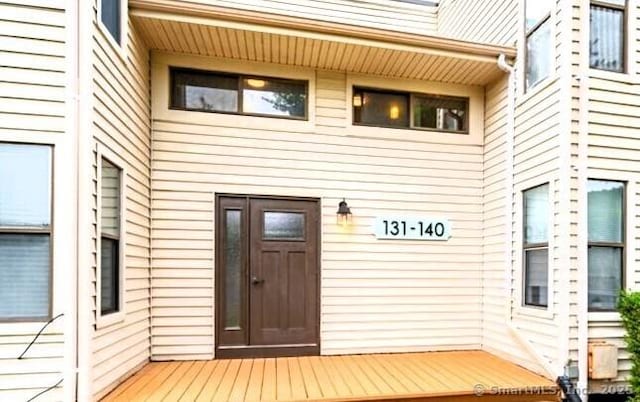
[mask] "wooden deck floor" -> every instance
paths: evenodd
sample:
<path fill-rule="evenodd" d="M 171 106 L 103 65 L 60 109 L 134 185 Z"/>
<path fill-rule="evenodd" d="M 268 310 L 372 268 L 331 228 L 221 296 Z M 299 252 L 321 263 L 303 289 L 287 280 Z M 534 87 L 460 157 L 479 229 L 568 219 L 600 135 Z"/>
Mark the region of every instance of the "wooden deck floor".
<path fill-rule="evenodd" d="M 147 365 L 105 397 L 103 401 L 332 401 L 417 401 L 421 400 L 448 402 L 475 401 L 480 402 L 503 401 L 558 401 L 553 382 L 485 352 L 474 351 L 470 352 L 449 352 L 281 358 L 170 362 L 155 362 Z"/>

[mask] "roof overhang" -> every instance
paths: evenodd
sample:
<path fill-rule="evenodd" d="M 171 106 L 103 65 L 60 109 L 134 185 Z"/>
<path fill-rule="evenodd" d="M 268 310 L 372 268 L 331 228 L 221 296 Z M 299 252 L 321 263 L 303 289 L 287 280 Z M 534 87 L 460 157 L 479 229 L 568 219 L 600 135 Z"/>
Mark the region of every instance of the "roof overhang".
<path fill-rule="evenodd" d="M 503 72 L 497 67 L 497 59 L 501 54 L 512 60 L 516 55 L 515 48 L 468 42 L 433 36 L 405 33 L 373 28 L 366 28 L 334 23 L 240 10 L 174 0 L 131 0 L 129 4 L 130 14 L 146 43 L 151 49 L 244 60 L 409 79 L 416 79 L 470 85 L 484 85 L 498 78 Z"/>

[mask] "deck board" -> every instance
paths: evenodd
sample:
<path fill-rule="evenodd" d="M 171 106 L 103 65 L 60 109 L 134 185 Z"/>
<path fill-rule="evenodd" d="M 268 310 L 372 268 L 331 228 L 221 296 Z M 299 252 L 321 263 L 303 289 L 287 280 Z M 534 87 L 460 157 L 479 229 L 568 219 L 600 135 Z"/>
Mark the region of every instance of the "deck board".
<path fill-rule="evenodd" d="M 552 381 L 485 352 L 477 351 L 300 357 L 150 363 L 104 398 L 103 402 L 124 401 L 191 401 L 248 402 L 305 401 L 327 402 L 368 401 L 408 401 L 463 402 L 475 400 L 474 386 L 481 383 L 486 391 L 481 402 L 539 402 L 558 401 L 557 395 L 531 393 L 534 388 L 556 389 Z M 493 394 L 495 387 L 506 391 L 501 394 Z M 513 390 L 520 390 L 521 394 L 516 394 Z"/>

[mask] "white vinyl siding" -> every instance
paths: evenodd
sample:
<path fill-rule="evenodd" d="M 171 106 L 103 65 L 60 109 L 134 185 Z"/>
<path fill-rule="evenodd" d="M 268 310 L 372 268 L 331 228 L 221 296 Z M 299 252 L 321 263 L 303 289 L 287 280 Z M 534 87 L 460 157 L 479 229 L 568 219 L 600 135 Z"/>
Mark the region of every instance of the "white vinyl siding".
<path fill-rule="evenodd" d="M 447 37 L 476 42 L 509 45 L 514 45 L 518 31 L 517 26 L 519 19 L 519 1 L 505 0 L 441 0 L 438 10 L 438 34 Z"/>
<path fill-rule="evenodd" d="M 624 225 L 629 225 L 627 244 L 637 244 L 640 238 L 637 226 L 633 224 L 634 211 L 640 206 L 640 198 L 637 189 L 640 184 L 640 141 L 637 136 L 640 125 L 640 104 L 635 86 L 621 81 L 590 78 L 589 105 L 588 166 L 594 179 L 626 180 L 628 194 L 626 199 L 627 217 Z M 604 340 L 619 346 L 619 373 L 613 384 L 622 384 L 629 375 L 631 364 L 628 354 L 625 349 L 624 331 L 615 314 L 608 318 L 601 314 L 590 314 L 588 335 L 590 341 Z M 628 247 L 626 257 L 629 268 L 625 270 L 626 279 L 625 288 L 640 291 L 638 280 L 640 273 L 636 263 L 637 248 Z M 597 381 L 591 381 L 590 388 L 597 390 L 602 383 Z"/>
<path fill-rule="evenodd" d="M 150 269 L 150 191 L 149 187 L 150 167 L 150 132 L 149 75 L 148 67 L 149 53 L 137 30 L 130 21 L 126 32 L 125 49 L 115 47 L 94 18 L 92 71 L 93 85 L 93 113 L 92 117 L 93 137 L 96 143 L 125 161 L 123 194 L 126 209 L 121 212 L 126 231 L 126 243 L 120 250 L 124 252 L 122 269 L 126 278 L 123 291 L 124 320 L 100 326 L 94 330 L 92 342 L 92 391 L 95 398 L 100 398 L 150 359 L 150 319 Z M 94 179 L 94 218 L 93 261 L 94 265 L 92 299 L 95 320 L 98 313 L 96 309 L 97 281 L 96 263 L 99 232 L 97 226 L 97 201 L 98 149 L 94 147 L 93 165 Z"/>
<path fill-rule="evenodd" d="M 189 114 L 159 112 L 153 123 L 153 221 L 152 259 L 153 263 L 152 354 L 157 360 L 213 357 L 213 335 L 214 193 L 270 194 L 321 198 L 322 220 L 321 348 L 325 354 L 481 348 L 482 252 L 482 145 L 431 144 L 415 134 L 412 141 L 351 135 L 346 73 L 311 72 L 315 77 L 310 87 L 315 125 L 292 126 L 290 122 L 264 119 L 261 126 L 225 119 L 211 115 L 195 124 Z M 376 241 L 370 229 L 376 215 L 396 213 L 448 217 L 455 229 L 452 239 L 445 243 Z M 353 211 L 353 225 L 345 232 L 336 225 L 336 208 L 344 196 Z M 167 86 L 154 75 L 154 90 Z M 154 73 L 166 68 L 154 65 Z M 154 103 L 165 104 L 154 95 Z"/>
<path fill-rule="evenodd" d="M 434 34 L 437 29 L 437 7 L 425 4 L 415 4 L 407 2 L 384 0 L 367 0 L 363 1 L 351 0 L 311 0 L 293 1 L 271 0 L 222 0 L 214 2 L 217 6 L 296 17 L 363 27 L 376 28 L 420 34 Z M 200 3 L 209 4 L 211 3 L 203 0 L 196 0 Z"/>
<path fill-rule="evenodd" d="M 65 34 L 65 4 L 62 0 L 43 1 L 39 0 L 21 1 L 10 0 L 0 2 L 0 126 L 0 140 L 24 141 L 30 138 L 53 144 L 65 135 L 65 87 L 66 81 Z M 26 401 L 59 382 L 63 377 L 65 344 L 63 336 L 64 316 L 48 326 L 37 342 L 27 353 L 28 359 L 18 360 L 19 356 L 46 322 L 4 324 L 0 325 L 0 401 Z M 64 385 L 60 385 L 38 399 L 49 402 L 62 400 Z M 65 308 L 61 305 L 55 305 L 55 315 Z M 58 295 L 57 288 L 53 288 L 53 296 Z"/>

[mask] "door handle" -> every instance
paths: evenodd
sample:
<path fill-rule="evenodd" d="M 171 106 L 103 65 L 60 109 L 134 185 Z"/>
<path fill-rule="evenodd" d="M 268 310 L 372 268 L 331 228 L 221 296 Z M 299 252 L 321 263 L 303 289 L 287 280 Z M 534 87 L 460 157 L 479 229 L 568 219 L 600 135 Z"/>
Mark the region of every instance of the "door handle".
<path fill-rule="evenodd" d="M 265 280 L 263 279 L 259 279 L 258 277 L 254 276 L 251 281 L 253 285 L 258 285 L 264 283 Z"/>

